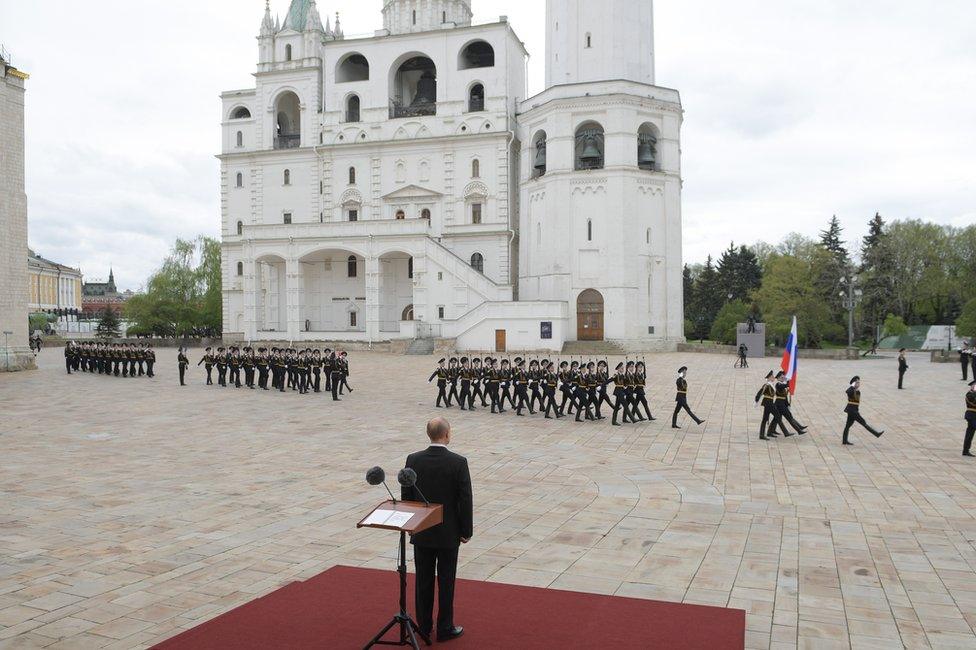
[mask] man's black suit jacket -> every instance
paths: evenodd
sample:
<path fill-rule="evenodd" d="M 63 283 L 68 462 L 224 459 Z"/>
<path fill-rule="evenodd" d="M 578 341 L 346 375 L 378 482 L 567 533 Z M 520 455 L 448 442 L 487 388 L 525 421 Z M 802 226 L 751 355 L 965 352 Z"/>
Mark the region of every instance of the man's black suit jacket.
<path fill-rule="evenodd" d="M 435 548 L 454 548 L 460 546 L 460 538 L 470 538 L 473 533 L 473 502 L 471 480 L 466 458 L 452 452 L 441 446 L 432 446 L 424 450 L 409 455 L 405 466 L 414 470 L 418 476 L 417 486 L 430 503 L 443 504 L 443 523 L 411 536 L 411 543 L 419 546 Z M 401 495 L 403 500 L 423 501 L 416 489 L 402 486 Z"/>

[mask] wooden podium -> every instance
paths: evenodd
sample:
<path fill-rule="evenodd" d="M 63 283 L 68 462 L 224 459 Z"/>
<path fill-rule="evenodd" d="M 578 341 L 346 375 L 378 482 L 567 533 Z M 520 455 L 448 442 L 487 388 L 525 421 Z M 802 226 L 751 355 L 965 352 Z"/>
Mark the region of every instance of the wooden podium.
<path fill-rule="evenodd" d="M 417 624 L 408 614 L 406 603 L 406 533 L 414 534 L 426 530 L 443 522 L 443 506 L 438 504 L 429 504 L 420 502 L 387 500 L 377 506 L 357 524 L 357 528 L 365 527 L 396 531 L 400 533 L 398 572 L 400 585 L 399 604 L 399 611 L 392 619 L 364 648 L 368 649 L 375 645 L 410 646 L 416 650 L 420 647 L 417 641 L 417 635 L 429 646 L 431 642 L 429 635 L 422 632 Z M 399 641 L 382 641 L 383 636 L 394 626 L 399 626 L 400 630 Z"/>

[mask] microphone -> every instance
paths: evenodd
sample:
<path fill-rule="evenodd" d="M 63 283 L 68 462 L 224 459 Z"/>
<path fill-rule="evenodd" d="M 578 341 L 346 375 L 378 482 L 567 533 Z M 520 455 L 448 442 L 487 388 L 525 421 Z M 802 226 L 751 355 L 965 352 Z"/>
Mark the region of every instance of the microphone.
<path fill-rule="evenodd" d="M 385 472 L 380 466 L 375 466 L 367 471 L 366 476 L 367 483 L 374 486 L 382 483 L 389 493 L 394 504 L 398 501 L 397 500 L 389 489 L 388 485 L 385 482 Z"/>
<path fill-rule="evenodd" d="M 430 506 L 429 502 L 417 486 L 417 473 L 412 468 L 405 468 L 398 471 L 397 479 L 401 486 L 406 487 L 414 488 L 425 503 L 425 505 Z"/>

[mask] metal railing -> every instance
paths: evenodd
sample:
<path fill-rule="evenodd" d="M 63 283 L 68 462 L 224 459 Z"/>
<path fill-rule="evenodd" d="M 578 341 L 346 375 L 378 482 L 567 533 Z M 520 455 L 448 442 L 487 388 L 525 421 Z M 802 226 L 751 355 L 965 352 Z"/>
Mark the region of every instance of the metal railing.
<path fill-rule="evenodd" d="M 436 115 L 436 102 L 426 103 L 413 106 L 407 106 L 395 100 L 391 100 L 389 107 L 389 118 L 392 119 L 406 118 Z"/>
<path fill-rule="evenodd" d="M 275 137 L 274 144 L 274 149 L 284 149 L 299 148 L 301 143 L 300 142 L 301 137 L 298 133 L 293 135 L 280 135 Z"/>

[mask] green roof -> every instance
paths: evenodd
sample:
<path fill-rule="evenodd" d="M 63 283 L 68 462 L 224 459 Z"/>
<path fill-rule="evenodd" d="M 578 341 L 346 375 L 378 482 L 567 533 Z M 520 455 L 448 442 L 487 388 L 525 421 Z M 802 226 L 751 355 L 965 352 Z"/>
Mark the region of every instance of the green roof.
<path fill-rule="evenodd" d="M 291 4 L 285 19 L 282 29 L 292 29 L 299 32 L 304 31 L 306 24 L 306 20 L 311 3 L 311 0 L 292 0 Z"/>

